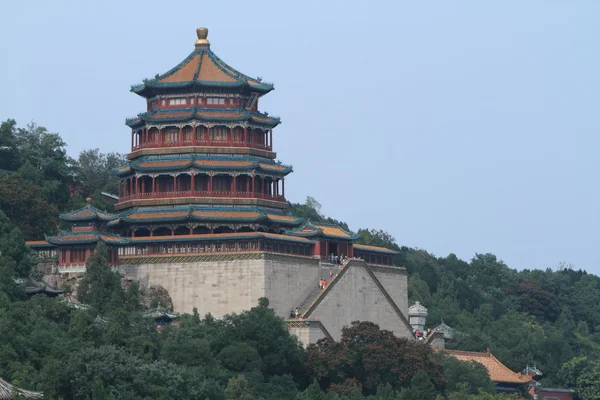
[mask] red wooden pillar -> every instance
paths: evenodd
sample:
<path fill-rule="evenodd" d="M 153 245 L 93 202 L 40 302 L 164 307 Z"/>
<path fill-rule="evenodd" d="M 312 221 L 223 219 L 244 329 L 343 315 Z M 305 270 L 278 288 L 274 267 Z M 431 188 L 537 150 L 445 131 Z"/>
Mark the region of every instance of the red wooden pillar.
<path fill-rule="evenodd" d="M 250 187 L 250 181 L 249 176 L 246 176 L 246 188 L 245 192 L 248 193 L 249 193 Z"/>
<path fill-rule="evenodd" d="M 117 196 L 119 200 L 121 197 L 121 181 L 118 181 L 118 187 L 117 185 L 118 192 Z"/>
<path fill-rule="evenodd" d="M 158 128 L 158 145 L 162 147 L 163 141 L 162 129 Z"/>
<path fill-rule="evenodd" d="M 171 236 L 175 236 L 175 229 L 171 228 Z"/>
<path fill-rule="evenodd" d="M 131 141 L 131 148 L 133 152 L 134 149 L 134 136 L 135 132 L 133 131 L 132 130 Z"/>
<path fill-rule="evenodd" d="M 284 183 L 285 181 L 283 177 L 282 179 L 282 191 L 281 196 L 285 198 L 285 188 Z"/>
<path fill-rule="evenodd" d="M 320 245 L 322 244 L 318 241 L 317 240 L 314 244 L 313 251 L 313 256 L 316 257 L 320 257 L 321 249 Z"/>
<path fill-rule="evenodd" d="M 181 127 L 179 127 L 178 136 L 178 142 L 177 140 L 178 146 L 182 146 L 183 138 L 183 128 Z"/>
<path fill-rule="evenodd" d="M 144 194 L 145 192 L 145 181 L 143 178 L 141 181 L 141 193 Z"/>
<path fill-rule="evenodd" d="M 228 135 L 228 143 L 230 147 L 233 143 L 233 132 L 234 128 L 232 127 L 230 127 Z"/>
<path fill-rule="evenodd" d="M 232 186 L 232 190 L 230 191 L 234 194 L 238 193 L 237 192 L 236 179 L 236 175 L 233 175 Z"/>
<path fill-rule="evenodd" d="M 272 130 L 269 130 L 269 149 L 272 150 Z"/>
<path fill-rule="evenodd" d="M 266 187 L 265 182 L 266 178 L 264 176 L 262 179 L 262 196 L 264 199 L 265 195 L 265 185 Z"/>
<path fill-rule="evenodd" d="M 194 193 L 195 191 L 195 174 L 191 174 L 191 178 L 190 189 L 191 193 Z"/>
<path fill-rule="evenodd" d="M 252 196 L 254 196 L 255 192 L 255 180 L 256 176 L 254 174 L 252 177 Z"/>
<path fill-rule="evenodd" d="M 197 142 L 197 135 L 198 127 L 197 125 L 193 127 L 193 133 L 192 142 L 192 146 L 196 146 Z"/>
<path fill-rule="evenodd" d="M 207 126 L 206 129 L 206 138 L 209 145 L 213 144 L 212 143 L 212 139 L 210 133 L 211 128 Z"/>
<path fill-rule="evenodd" d="M 247 126 L 244 127 L 243 135 L 243 139 L 244 145 L 247 141 Z"/>
<path fill-rule="evenodd" d="M 193 228 L 191 227 L 189 227 L 189 234 L 192 235 L 193 235 Z"/>
<path fill-rule="evenodd" d="M 155 178 L 155 176 L 152 176 L 152 197 L 154 197 L 156 193 Z"/>
<path fill-rule="evenodd" d="M 173 177 L 174 181 L 173 192 L 178 192 L 177 183 L 177 177 L 175 174 Z"/>

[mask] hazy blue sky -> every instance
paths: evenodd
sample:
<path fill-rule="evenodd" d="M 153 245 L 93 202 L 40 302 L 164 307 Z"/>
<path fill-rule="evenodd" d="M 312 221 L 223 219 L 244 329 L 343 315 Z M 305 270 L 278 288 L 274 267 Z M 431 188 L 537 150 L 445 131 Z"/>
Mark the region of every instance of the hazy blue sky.
<path fill-rule="evenodd" d="M 22 1 L 2 2 L 0 32 L 2 95 L 0 99 L 0 119 L 15 118 L 21 126 L 33 120 L 62 135 L 73 158 L 83 149 L 99 147 L 103 152 L 129 152 L 130 133 L 123 120 L 145 110 L 145 100 L 129 92 L 130 86 L 172 68 L 193 50 L 196 27 L 207 26 L 213 51 L 234 68 L 275 83 L 276 90 L 262 99 L 260 109 L 281 117 L 283 122 L 273 133 L 279 159 L 296 170 L 286 181 L 287 198 L 302 203 L 308 194 L 322 203 L 324 214 L 348 222 L 353 231 L 365 226 L 392 232 L 399 244 L 423 248 L 441 257 L 453 252 L 467 260 L 477 253 L 492 252 L 513 268 L 546 268 L 564 261 L 600 274 L 599 177 L 600 1 L 501 1 L 405 2 L 170 1 L 106 1 L 100 2 Z"/>

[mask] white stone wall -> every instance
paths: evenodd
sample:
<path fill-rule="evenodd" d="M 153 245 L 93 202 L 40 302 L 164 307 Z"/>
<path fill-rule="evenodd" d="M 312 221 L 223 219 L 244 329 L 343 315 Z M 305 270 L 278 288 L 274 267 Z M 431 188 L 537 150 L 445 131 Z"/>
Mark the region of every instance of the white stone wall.
<path fill-rule="evenodd" d="M 265 263 L 265 292 L 264 296 L 268 298 L 270 302 L 270 308 L 274 309 L 277 315 L 284 317 L 288 317 L 291 309 L 299 306 L 307 297 L 318 283 L 321 268 L 318 264 L 310 263 L 302 264 L 297 262 L 284 262 L 267 260 Z"/>
<path fill-rule="evenodd" d="M 291 257 L 287 260 L 282 256 L 283 261 L 265 260 L 236 260 L 232 261 L 147 264 L 120 267 L 124 274 L 137 280 L 147 286 L 160 284 L 168 291 L 172 299 L 175 312 L 191 313 L 195 306 L 202 317 L 209 312 L 217 317 L 234 312 L 239 312 L 256 306 L 260 297 L 267 297 L 276 313 L 282 317 L 288 317 L 290 308 L 298 306 L 310 293 L 313 285 L 317 285 L 319 274 L 319 265 L 309 262 L 302 262 L 301 258 Z"/>
<path fill-rule="evenodd" d="M 174 310 L 181 313 L 192 313 L 195 306 L 202 317 L 209 312 L 216 317 L 220 317 L 233 312 L 241 312 L 257 305 L 259 298 L 264 296 L 265 290 L 265 260 L 236 260 L 234 261 L 177 263 L 170 264 L 145 264 L 121 267 L 126 275 L 138 280 L 146 286 L 161 285 L 169 292 L 173 302 Z"/>
<path fill-rule="evenodd" d="M 296 335 L 301 343 L 305 347 L 312 343 L 316 343 L 319 340 L 325 337 L 324 333 L 322 331 L 319 327 L 313 327 L 299 328 L 291 327 L 289 329 L 290 333 Z"/>
<path fill-rule="evenodd" d="M 175 263 L 128 265 L 119 267 L 124 274 L 137 280 L 145 286 L 161 285 L 170 293 L 175 312 L 191 313 L 195 306 L 202 317 L 209 312 L 217 318 L 234 312 L 238 313 L 256 306 L 260 297 L 267 297 L 276 314 L 282 317 L 288 317 L 290 308 L 299 306 L 311 292 L 323 272 L 318 264 L 295 257 L 275 259 L 270 259 Z M 342 328 L 357 320 L 377 323 L 383 329 L 390 330 L 400 337 L 410 337 L 410 332 L 363 266 L 351 266 L 326 296 L 311 315 L 311 319 L 319 320 L 336 341 L 340 338 Z M 407 313 L 408 308 L 406 275 L 384 273 L 377 271 L 375 275 L 403 313 Z M 291 328 L 304 344 L 313 343 L 324 336 L 321 329 L 312 328 Z"/>
<path fill-rule="evenodd" d="M 391 330 L 398 337 L 410 337 L 410 332 L 364 268 L 352 266 L 341 278 L 313 312 L 310 317 L 321 321 L 334 340 L 340 340 L 342 327 L 350 325 L 352 321 L 370 321 L 379 325 L 381 329 Z"/>
<path fill-rule="evenodd" d="M 394 301 L 405 317 L 408 321 L 408 287 L 407 289 L 408 282 L 407 275 L 398 273 L 386 272 L 382 269 L 374 272 L 377 278 L 390 296 Z"/>

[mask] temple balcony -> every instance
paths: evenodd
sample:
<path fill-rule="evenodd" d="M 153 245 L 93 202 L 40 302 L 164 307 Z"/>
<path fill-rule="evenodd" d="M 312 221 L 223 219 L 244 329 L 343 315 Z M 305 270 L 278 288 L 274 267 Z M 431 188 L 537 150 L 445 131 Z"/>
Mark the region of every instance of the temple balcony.
<path fill-rule="evenodd" d="M 272 146 L 266 144 L 256 143 L 248 143 L 240 141 L 210 141 L 199 140 L 194 142 L 190 140 L 186 140 L 179 142 L 175 142 L 159 143 L 155 142 L 141 143 L 133 146 L 131 152 L 146 149 L 159 149 L 164 148 L 187 147 L 222 147 L 245 148 L 260 150 L 272 151 Z"/>
<path fill-rule="evenodd" d="M 189 197 L 212 198 L 252 198 L 276 201 L 282 202 L 286 202 L 285 196 L 279 195 L 274 195 L 259 193 L 244 192 L 214 191 L 210 192 L 208 191 L 189 190 L 187 191 L 181 191 L 173 192 L 175 191 L 148 193 L 137 193 L 137 194 L 121 196 L 119 200 L 124 201 L 142 199 L 180 198 Z"/>

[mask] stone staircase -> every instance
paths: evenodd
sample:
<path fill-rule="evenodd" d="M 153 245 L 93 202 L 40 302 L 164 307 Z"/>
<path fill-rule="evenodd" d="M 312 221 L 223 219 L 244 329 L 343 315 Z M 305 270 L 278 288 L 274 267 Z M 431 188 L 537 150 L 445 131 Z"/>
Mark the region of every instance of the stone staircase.
<path fill-rule="evenodd" d="M 347 269 L 350 263 L 349 261 L 343 268 L 339 265 L 335 265 L 322 263 L 321 266 L 323 268 L 321 274 L 321 279 L 325 279 L 327 283 L 326 289 L 319 289 L 318 282 L 315 282 L 315 287 L 307 298 L 301 303 L 300 310 L 300 318 L 307 318 L 319 302 L 319 301 L 335 284 Z M 329 278 L 329 268 L 333 269 L 333 276 Z M 325 271 L 325 275 L 323 277 L 323 271 Z"/>
<path fill-rule="evenodd" d="M 313 284 L 312 289 L 309 295 L 299 304 L 292 307 L 292 309 L 298 308 L 300 312 L 300 317 L 307 310 L 314 301 L 324 290 L 320 289 L 318 285 L 318 279 L 325 279 L 328 285 L 333 280 L 340 269 L 340 266 L 322 262 L 319 264 L 320 268 L 318 278 Z M 329 271 L 331 268 L 333 271 L 333 276 L 330 280 Z"/>

